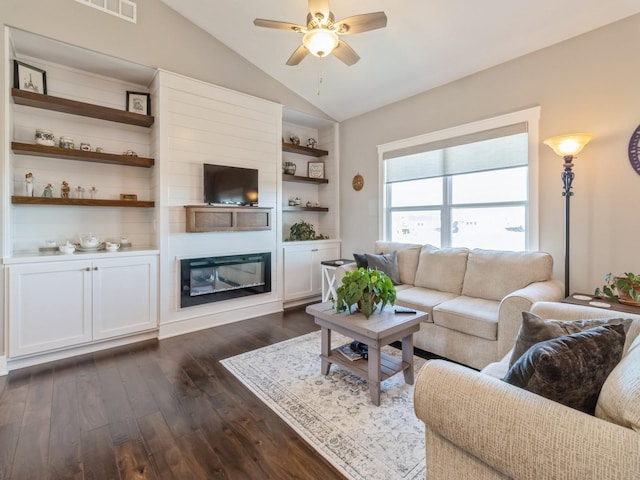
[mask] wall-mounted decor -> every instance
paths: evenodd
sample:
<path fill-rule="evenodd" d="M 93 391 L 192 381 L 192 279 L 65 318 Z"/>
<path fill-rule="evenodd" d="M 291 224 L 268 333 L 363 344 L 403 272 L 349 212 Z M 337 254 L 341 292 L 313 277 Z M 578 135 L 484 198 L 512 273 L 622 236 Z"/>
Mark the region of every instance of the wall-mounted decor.
<path fill-rule="evenodd" d="M 137 194 L 120 194 L 120 200 L 128 200 L 137 201 Z"/>
<path fill-rule="evenodd" d="M 640 125 L 635 130 L 631 137 L 628 148 L 628 156 L 632 167 L 636 173 L 640 174 Z"/>
<path fill-rule="evenodd" d="M 324 162 L 308 162 L 308 177 L 313 178 L 324 178 Z"/>
<path fill-rule="evenodd" d="M 14 59 L 14 88 L 41 94 L 47 94 L 46 81 L 46 73 L 45 71 Z"/>
<path fill-rule="evenodd" d="M 364 180 L 362 176 L 358 173 L 353 178 L 352 182 L 352 186 L 354 190 L 359 191 L 363 188 L 364 182 Z"/>
<path fill-rule="evenodd" d="M 150 94 L 148 93 L 137 92 L 127 91 L 127 111 L 130 112 L 145 115 L 150 115 Z"/>

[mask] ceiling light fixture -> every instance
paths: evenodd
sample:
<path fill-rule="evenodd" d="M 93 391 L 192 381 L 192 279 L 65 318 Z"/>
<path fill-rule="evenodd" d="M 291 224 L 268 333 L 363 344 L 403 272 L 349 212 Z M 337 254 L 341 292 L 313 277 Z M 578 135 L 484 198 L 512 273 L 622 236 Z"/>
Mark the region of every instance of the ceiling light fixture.
<path fill-rule="evenodd" d="M 322 58 L 330 54 L 339 43 L 338 35 L 333 31 L 323 28 L 319 28 L 308 31 L 303 37 L 303 44 L 314 56 Z"/>

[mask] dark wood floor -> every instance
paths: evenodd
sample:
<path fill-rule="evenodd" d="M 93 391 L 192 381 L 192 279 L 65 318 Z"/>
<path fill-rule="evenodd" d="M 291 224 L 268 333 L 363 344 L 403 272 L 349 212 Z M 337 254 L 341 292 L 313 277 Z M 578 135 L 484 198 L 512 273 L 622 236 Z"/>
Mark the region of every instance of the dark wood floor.
<path fill-rule="evenodd" d="M 0 479 L 181 479 L 340 479 L 344 478 L 219 363 L 221 359 L 316 330 L 313 319 L 300 308 L 279 313 L 160 341 L 154 341 L 15 371 L 0 379 Z"/>

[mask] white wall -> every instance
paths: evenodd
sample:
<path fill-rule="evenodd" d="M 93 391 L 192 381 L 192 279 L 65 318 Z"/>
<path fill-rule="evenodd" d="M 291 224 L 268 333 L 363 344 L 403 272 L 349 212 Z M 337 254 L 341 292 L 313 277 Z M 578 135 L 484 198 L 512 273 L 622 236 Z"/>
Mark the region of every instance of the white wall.
<path fill-rule="evenodd" d="M 564 133 L 591 132 L 596 136 L 575 161 L 574 195 L 571 200 L 572 236 L 571 290 L 592 293 L 607 272 L 640 271 L 640 256 L 635 253 L 640 232 L 635 199 L 640 188 L 640 177 L 631 168 L 627 156 L 628 139 L 640 122 L 640 98 L 638 94 L 639 62 L 635 60 L 640 39 L 640 16 L 634 16 L 597 30 L 391 105 L 341 123 L 341 228 L 343 239 L 343 255 L 370 250 L 378 236 L 378 180 L 377 145 L 535 106 L 541 105 L 540 140 Z M 540 143 L 539 179 L 540 249 L 551 253 L 555 261 L 554 276 L 562 280 L 564 261 L 564 202 L 560 177 L 563 161 L 548 148 Z M 351 189 L 351 179 L 358 171 L 365 177 L 365 186 L 359 193 Z"/>

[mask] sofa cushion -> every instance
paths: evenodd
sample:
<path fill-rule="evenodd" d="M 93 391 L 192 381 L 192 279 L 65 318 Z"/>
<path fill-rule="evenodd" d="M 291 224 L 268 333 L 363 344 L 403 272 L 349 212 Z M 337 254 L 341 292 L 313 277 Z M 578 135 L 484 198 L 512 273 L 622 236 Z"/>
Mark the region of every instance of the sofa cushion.
<path fill-rule="evenodd" d="M 429 313 L 429 318 L 425 321 L 428 323 L 433 323 L 433 308 L 437 305 L 451 299 L 456 298 L 455 294 L 426 289 L 419 287 L 414 287 L 404 288 L 400 287 L 396 289 L 397 293 L 396 303 L 397 305 L 422 311 Z"/>
<path fill-rule="evenodd" d="M 400 283 L 398 262 L 397 261 L 397 255 L 396 250 L 387 254 L 365 254 L 366 261 L 369 268 L 379 270 L 386 274 L 390 278 L 394 285 L 398 285 Z"/>
<path fill-rule="evenodd" d="M 366 254 L 364 254 L 354 253 L 353 255 L 356 265 L 357 268 L 368 268 L 368 263 L 366 258 Z"/>
<path fill-rule="evenodd" d="M 620 362 L 609 375 L 604 383 L 596 404 L 595 415 L 600 418 L 634 430 L 640 434 L 640 336 L 636 338 Z"/>
<path fill-rule="evenodd" d="M 501 300 L 510 293 L 525 287 L 534 282 L 550 280 L 552 274 L 553 260 L 549 254 L 541 252 L 517 252 L 474 249 L 469 253 L 462 291 L 462 295 L 495 300 Z"/>
<path fill-rule="evenodd" d="M 523 319 L 515 344 L 509 364 L 510 368 L 530 347 L 537 343 L 562 336 L 590 329 L 599 326 L 607 324 L 623 324 L 626 333 L 632 320 L 628 319 L 615 318 L 611 319 L 591 319 L 568 321 L 549 319 L 544 319 L 530 312 L 522 312 Z"/>
<path fill-rule="evenodd" d="M 375 246 L 375 252 L 386 254 L 396 250 L 399 272 L 399 279 L 401 283 L 406 284 L 414 285 L 415 275 L 418 263 L 418 259 L 422 245 L 397 242 L 376 241 Z"/>
<path fill-rule="evenodd" d="M 489 340 L 496 340 L 498 327 L 498 315 L 500 303 L 496 301 L 460 296 L 437 305 L 433 310 L 433 322 L 437 325 L 453 330 L 473 336 L 483 338 Z"/>
<path fill-rule="evenodd" d="M 452 293 L 459 295 L 461 291 L 465 274 L 469 249 L 465 248 L 446 248 L 442 249 L 426 244 L 421 249 L 415 279 L 415 286 Z"/>
<path fill-rule="evenodd" d="M 506 382 L 570 407 L 593 415 L 598 397 L 605 381 L 611 372 L 621 359 L 625 340 L 625 330 L 622 324 L 601 326 L 538 343 L 525 352 L 509 370 L 504 378 Z"/>

